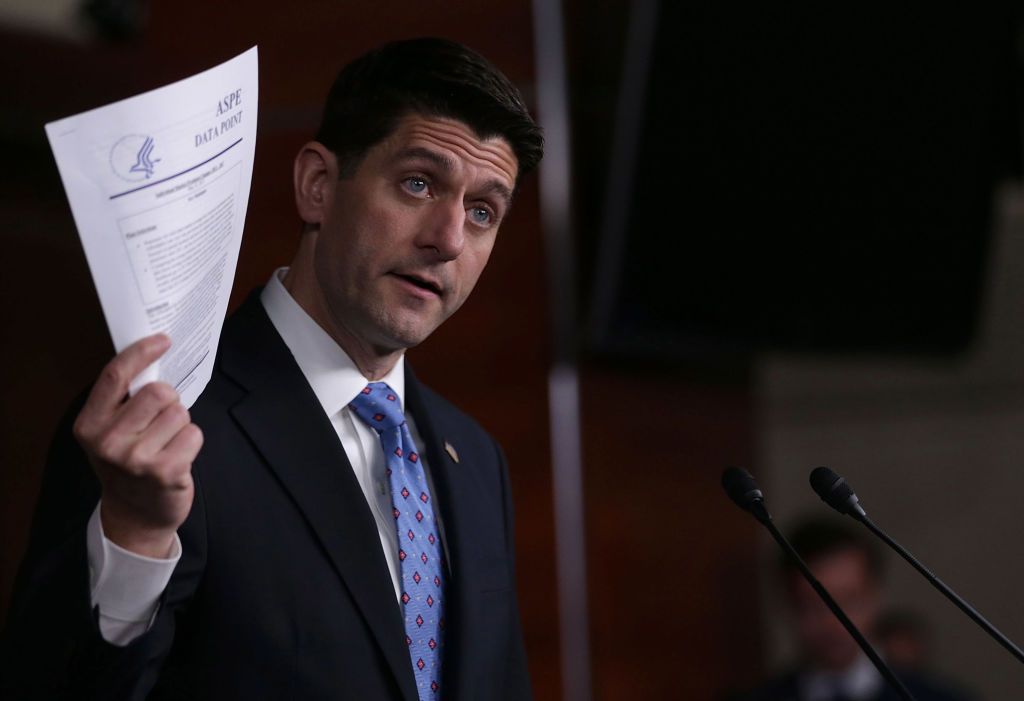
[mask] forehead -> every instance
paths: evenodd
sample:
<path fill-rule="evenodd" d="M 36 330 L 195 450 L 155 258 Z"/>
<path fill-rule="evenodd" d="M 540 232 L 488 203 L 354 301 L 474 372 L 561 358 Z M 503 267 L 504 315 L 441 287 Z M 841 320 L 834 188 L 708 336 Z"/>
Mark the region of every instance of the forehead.
<path fill-rule="evenodd" d="M 483 140 L 467 125 L 455 119 L 410 114 L 400 119 L 391 135 L 378 145 L 385 158 L 400 158 L 405 154 L 421 149 L 434 152 L 443 157 L 450 159 L 464 168 L 474 169 L 489 178 L 497 178 L 503 181 L 510 191 L 514 187 L 518 170 L 518 162 L 509 143 L 503 137 L 491 137 Z"/>

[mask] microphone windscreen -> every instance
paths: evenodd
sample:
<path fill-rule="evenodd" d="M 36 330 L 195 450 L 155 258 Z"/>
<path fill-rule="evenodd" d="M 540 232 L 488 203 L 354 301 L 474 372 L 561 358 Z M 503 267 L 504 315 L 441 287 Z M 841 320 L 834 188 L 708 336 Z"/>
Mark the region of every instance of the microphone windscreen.
<path fill-rule="evenodd" d="M 856 500 L 853 490 L 842 477 L 827 467 L 822 466 L 816 468 L 810 473 L 809 480 L 812 487 L 822 500 L 841 513 L 848 514 L 850 510 L 850 500 L 852 496 Z"/>
<path fill-rule="evenodd" d="M 763 495 L 752 475 L 747 471 L 737 467 L 729 467 L 722 473 L 722 485 L 729 497 L 739 506 L 744 509 L 749 510 L 756 501 L 763 501 Z"/>

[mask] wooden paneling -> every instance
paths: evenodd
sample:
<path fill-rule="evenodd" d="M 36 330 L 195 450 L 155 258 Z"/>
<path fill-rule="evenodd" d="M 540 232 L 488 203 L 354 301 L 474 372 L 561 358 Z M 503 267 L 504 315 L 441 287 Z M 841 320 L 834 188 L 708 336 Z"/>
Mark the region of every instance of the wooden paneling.
<path fill-rule="evenodd" d="M 704 383 L 668 370 L 618 369 L 596 365 L 583 373 L 583 410 L 592 654 L 595 700 L 716 699 L 727 690 L 741 688 L 759 661 L 758 622 L 754 584 L 756 559 L 754 555 L 755 522 L 730 503 L 720 488 L 720 473 L 729 464 L 749 465 L 752 457 L 750 397 L 745 385 L 732 387 Z"/>

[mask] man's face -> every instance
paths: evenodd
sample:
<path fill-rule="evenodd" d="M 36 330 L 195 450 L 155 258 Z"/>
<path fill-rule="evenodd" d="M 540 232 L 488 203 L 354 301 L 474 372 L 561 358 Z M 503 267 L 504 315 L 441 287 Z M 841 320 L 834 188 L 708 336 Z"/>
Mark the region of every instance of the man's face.
<path fill-rule="evenodd" d="M 519 165 L 509 144 L 502 138 L 482 140 L 466 125 L 451 119 L 412 114 L 401 119 L 392 135 L 368 150 L 353 175 L 332 181 L 316 241 L 314 270 L 322 314 L 330 332 L 382 354 L 418 345 L 463 304 L 475 285 L 488 260 L 501 221 L 509 207 Z"/>
<path fill-rule="evenodd" d="M 816 668 L 831 671 L 841 671 L 849 667 L 861 652 L 857 644 L 799 573 L 793 573 L 789 583 L 800 646 L 807 660 Z M 856 627 L 869 635 L 879 614 L 879 591 L 869 569 L 866 557 L 860 550 L 848 548 L 814 559 L 809 566 L 822 585 L 828 590 Z"/>

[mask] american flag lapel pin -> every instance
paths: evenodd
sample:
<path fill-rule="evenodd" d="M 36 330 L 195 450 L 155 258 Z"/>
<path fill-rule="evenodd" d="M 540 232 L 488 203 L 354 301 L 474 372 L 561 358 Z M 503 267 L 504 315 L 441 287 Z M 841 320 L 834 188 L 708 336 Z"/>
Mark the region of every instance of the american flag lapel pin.
<path fill-rule="evenodd" d="M 451 458 L 455 463 L 459 463 L 459 458 L 458 454 L 456 450 L 452 444 L 446 440 L 444 443 L 445 450 Z"/>

